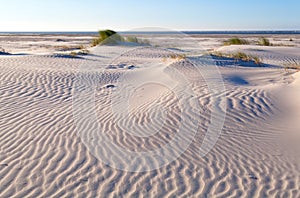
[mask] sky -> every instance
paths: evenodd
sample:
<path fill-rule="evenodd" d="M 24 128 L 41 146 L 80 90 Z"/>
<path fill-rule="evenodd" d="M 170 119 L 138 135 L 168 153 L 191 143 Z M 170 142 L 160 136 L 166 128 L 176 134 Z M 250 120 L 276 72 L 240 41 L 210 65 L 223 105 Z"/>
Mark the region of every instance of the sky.
<path fill-rule="evenodd" d="M 156 27 L 174 30 L 300 30 L 300 0 L 205 0 L 105 0 L 4 0 L 0 0 L 0 31 L 96 31 L 100 29 L 113 29 L 119 31 L 131 31 L 137 28 L 152 27 Z"/>

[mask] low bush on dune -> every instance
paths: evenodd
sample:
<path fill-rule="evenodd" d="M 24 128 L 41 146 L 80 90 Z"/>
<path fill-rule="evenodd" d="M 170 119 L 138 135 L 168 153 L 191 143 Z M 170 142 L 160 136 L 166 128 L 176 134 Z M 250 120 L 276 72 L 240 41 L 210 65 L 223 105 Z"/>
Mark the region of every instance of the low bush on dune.
<path fill-rule="evenodd" d="M 237 38 L 239 37 L 236 37 L 232 38 L 224 42 L 224 45 L 246 45 L 250 43 L 247 41 L 248 40 Z"/>
<path fill-rule="evenodd" d="M 92 46 L 102 45 L 117 44 L 121 43 L 122 42 L 134 43 L 143 44 L 149 44 L 149 42 L 145 40 L 138 39 L 137 37 L 133 36 L 127 36 L 123 37 L 116 32 L 112 30 L 100 30 L 99 32 L 99 36 L 92 41 Z"/>
<path fill-rule="evenodd" d="M 268 39 L 263 37 L 262 36 L 259 40 L 258 44 L 264 46 L 271 46 L 272 45 Z"/>
<path fill-rule="evenodd" d="M 99 32 L 99 36 L 92 41 L 92 46 L 94 46 L 106 44 L 118 44 L 116 43 L 120 42 L 124 41 L 122 37 L 116 32 L 112 30 L 100 30 Z"/>

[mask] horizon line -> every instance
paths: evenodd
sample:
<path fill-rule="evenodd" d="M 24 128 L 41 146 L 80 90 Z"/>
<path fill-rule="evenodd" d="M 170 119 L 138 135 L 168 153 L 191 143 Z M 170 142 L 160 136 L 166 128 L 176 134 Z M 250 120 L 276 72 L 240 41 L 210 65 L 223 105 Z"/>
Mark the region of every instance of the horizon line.
<path fill-rule="evenodd" d="M 292 32 L 296 32 L 300 31 L 300 29 L 210 29 L 204 30 L 198 29 L 200 30 L 194 29 L 187 29 L 175 30 L 169 29 L 171 30 L 165 29 L 167 30 L 136 30 L 132 29 L 134 30 L 115 30 L 113 31 L 120 32 L 227 32 L 225 31 L 232 32 L 255 32 L 253 31 L 262 32 L 279 32 L 283 31 Z M 93 33 L 94 32 L 98 32 L 99 30 L 114 29 L 112 28 L 102 28 L 104 29 L 94 30 L 25 30 L 3 31 L 0 30 L 0 33 L 15 33 L 13 32 L 20 33 L 26 33 L 26 32 L 30 33 L 35 32 L 39 33 L 51 32 L 55 33 L 56 32 L 89 32 Z"/>

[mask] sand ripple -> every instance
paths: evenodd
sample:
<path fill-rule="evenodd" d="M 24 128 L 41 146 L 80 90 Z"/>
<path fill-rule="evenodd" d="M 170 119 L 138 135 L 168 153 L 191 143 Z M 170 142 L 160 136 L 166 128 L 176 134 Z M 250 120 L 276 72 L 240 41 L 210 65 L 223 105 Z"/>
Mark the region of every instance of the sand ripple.
<path fill-rule="evenodd" d="M 299 159 L 292 155 L 283 155 L 278 138 L 283 134 L 274 118 L 280 112 L 274 93 L 267 85 L 272 85 L 278 78 L 281 83 L 288 82 L 283 78 L 284 73 L 273 68 L 256 69 L 234 68 L 220 68 L 227 89 L 218 96 L 227 95 L 223 102 L 227 104 L 227 110 L 220 107 L 221 111 L 227 112 L 222 134 L 217 143 L 205 157 L 200 156 L 199 151 L 211 120 L 211 113 L 215 102 L 202 75 L 198 75 L 189 62 L 184 61 L 166 62 L 170 57 L 166 51 L 145 49 L 149 51 L 133 51 L 116 60 L 112 64 L 132 64 L 137 66 L 133 69 L 120 68 L 116 69 L 106 69 L 100 74 L 95 71 L 99 58 L 90 55 L 79 59 L 54 56 L 32 56 L 0 57 L 0 193 L 0 197 L 277 197 L 300 197 L 300 173 Z M 86 78 L 98 83 L 95 87 L 95 109 L 103 131 L 114 144 L 132 151 L 145 151 L 159 148 L 171 141 L 178 131 L 183 110 L 187 116 L 197 117 L 198 125 L 196 136 L 187 149 L 180 157 L 168 164 L 157 169 L 146 172 L 130 172 L 118 170 L 104 164 L 92 155 L 79 136 L 74 122 L 72 97 L 74 93 L 74 83 L 79 71 Z M 143 69 L 140 63 L 147 61 L 161 61 L 165 66 L 160 72 L 171 75 L 174 68 L 187 76 L 190 83 L 191 95 L 183 100 L 167 88 L 160 85 L 141 86 L 130 100 L 131 114 L 125 119 L 120 116 L 113 116 L 111 110 L 112 94 L 119 88 L 117 81 L 123 73 L 142 74 Z M 125 128 L 138 131 L 140 136 L 150 130 L 160 129 L 158 133 L 146 138 L 126 133 Z M 93 128 L 96 124 L 83 120 L 83 128 Z M 84 71 L 76 68 L 84 62 L 91 66 Z M 144 99 L 139 100 L 137 96 L 146 96 L 154 87 L 156 95 L 151 94 Z M 165 107 L 166 113 L 153 108 L 158 104 Z M 283 59 L 275 54 L 270 59 Z M 165 123 L 161 123 L 160 118 L 165 114 Z M 236 79 L 243 80 L 243 85 L 237 84 Z M 183 109 L 180 102 L 184 102 L 187 109 Z M 195 108 L 195 101 L 199 104 L 199 108 Z M 114 151 L 105 150 L 107 155 Z M 140 164 L 148 165 L 144 160 Z M 249 75 L 242 75 L 246 71 Z M 268 76 L 267 72 L 273 75 Z"/>

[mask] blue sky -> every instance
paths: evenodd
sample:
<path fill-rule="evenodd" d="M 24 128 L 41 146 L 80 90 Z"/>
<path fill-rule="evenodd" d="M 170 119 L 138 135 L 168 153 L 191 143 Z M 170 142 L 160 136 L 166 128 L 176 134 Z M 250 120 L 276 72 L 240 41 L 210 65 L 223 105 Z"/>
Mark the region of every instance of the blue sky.
<path fill-rule="evenodd" d="M 245 1 L 241 0 L 139 0 L 33 0 L 0 0 L 0 31 L 95 31 L 99 29 L 109 28 L 123 31 L 146 27 L 159 27 L 178 30 L 277 30 L 281 29 L 300 30 L 300 0 L 249 0 Z"/>

